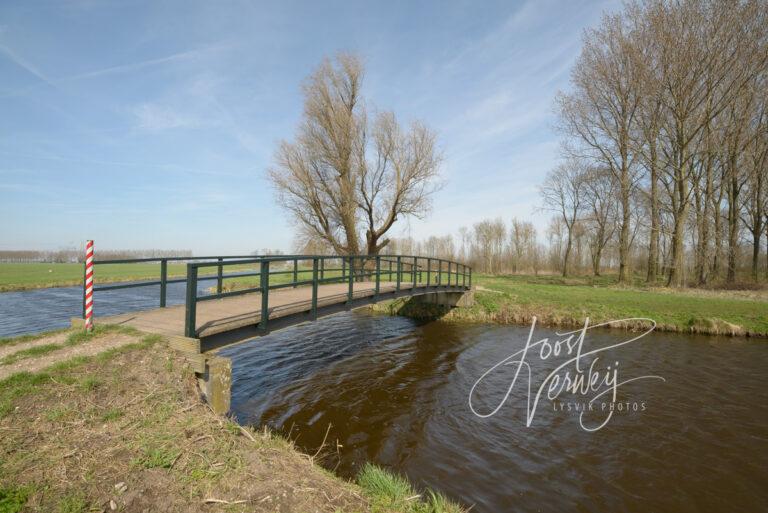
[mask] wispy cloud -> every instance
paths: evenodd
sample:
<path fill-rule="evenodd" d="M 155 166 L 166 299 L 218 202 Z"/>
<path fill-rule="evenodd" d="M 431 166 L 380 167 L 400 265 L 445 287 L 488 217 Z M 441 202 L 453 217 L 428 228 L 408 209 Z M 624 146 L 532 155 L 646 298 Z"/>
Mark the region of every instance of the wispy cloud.
<path fill-rule="evenodd" d="M 67 82 L 119 74 L 132 73 L 150 67 L 181 61 L 197 58 L 207 53 L 221 49 L 227 46 L 227 43 L 222 42 L 197 48 L 160 57 L 143 60 L 141 61 L 110 66 L 58 79 L 57 82 Z"/>
<path fill-rule="evenodd" d="M 199 126 L 199 122 L 183 113 L 179 112 L 168 106 L 151 103 L 143 103 L 133 109 L 133 113 L 137 120 L 137 125 L 139 128 L 151 131 L 157 131 L 182 128 L 192 128 Z"/>
<path fill-rule="evenodd" d="M 1 53 L 18 66 L 48 85 L 54 86 L 53 80 L 51 80 L 31 62 L 8 46 L 0 44 L 0 53 Z"/>

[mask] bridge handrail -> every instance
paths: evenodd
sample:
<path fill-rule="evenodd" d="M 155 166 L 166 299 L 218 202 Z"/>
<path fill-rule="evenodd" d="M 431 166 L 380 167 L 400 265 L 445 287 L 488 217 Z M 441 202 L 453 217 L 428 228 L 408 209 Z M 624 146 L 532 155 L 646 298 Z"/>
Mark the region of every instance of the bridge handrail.
<path fill-rule="evenodd" d="M 349 282 L 347 302 L 353 302 L 354 282 L 375 276 L 374 301 L 378 298 L 383 274 L 390 282 L 395 275 L 395 294 L 400 292 L 403 276 L 410 276 L 413 287 L 423 282 L 426 273 L 426 288 L 437 289 L 451 287 L 452 277 L 455 277 L 453 287 L 472 288 L 472 268 L 463 263 L 441 258 L 412 255 L 367 255 L 264 255 L 192 257 L 165 257 L 111 260 L 98 260 L 94 264 L 122 264 L 160 262 L 160 280 L 141 281 L 94 287 L 94 291 L 101 291 L 160 285 L 160 307 L 166 307 L 167 284 L 186 282 L 185 313 L 185 335 L 192 338 L 196 337 L 196 311 L 198 302 L 218 299 L 257 292 L 261 293 L 261 319 L 258 324 L 260 329 L 266 330 L 269 314 L 269 291 L 289 287 L 312 286 L 312 296 L 310 314 L 315 319 L 317 315 L 318 287 L 322 284 Z M 223 279 L 259 276 L 258 285 L 251 288 L 224 292 Z M 186 278 L 167 278 L 167 265 L 169 261 L 186 261 Z M 259 271 L 224 275 L 223 271 L 227 266 L 259 264 Z M 198 281 L 217 280 L 216 292 L 198 297 Z M 270 272 L 270 263 L 292 262 L 292 269 Z M 270 276 L 293 275 L 289 281 L 278 283 L 270 283 Z M 215 275 L 199 275 L 199 270 L 211 267 L 218 268 Z M 299 268 L 299 261 L 312 261 L 312 268 Z M 328 261 L 341 262 L 341 267 L 325 267 Z M 299 279 L 299 274 L 311 273 L 311 279 Z M 325 273 L 337 273 L 340 270 L 342 274 L 325 278 Z M 85 288 L 82 302 L 85 306 Z M 382 268 L 382 263 L 386 264 L 388 268 Z M 433 275 L 436 279 L 435 283 L 431 281 Z"/>

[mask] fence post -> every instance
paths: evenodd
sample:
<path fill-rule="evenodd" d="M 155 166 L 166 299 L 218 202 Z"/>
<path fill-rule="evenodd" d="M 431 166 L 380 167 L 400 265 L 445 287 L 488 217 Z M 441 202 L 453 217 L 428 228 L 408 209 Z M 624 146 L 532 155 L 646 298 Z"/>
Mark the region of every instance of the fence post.
<path fill-rule="evenodd" d="M 294 259 L 293 262 L 293 288 L 297 288 L 298 276 L 298 259 Z"/>
<path fill-rule="evenodd" d="M 348 292 L 347 303 L 351 303 L 353 299 L 354 287 L 354 257 L 350 256 L 349 259 L 349 267 Z"/>
<path fill-rule="evenodd" d="M 223 262 L 223 258 L 218 258 L 219 265 L 217 267 L 217 293 L 220 294 L 222 293 L 223 285 L 223 267 L 220 262 Z"/>
<path fill-rule="evenodd" d="M 413 256 L 412 275 L 412 290 L 416 288 L 417 282 L 417 269 L 416 271 L 417 265 L 417 257 Z"/>
<path fill-rule="evenodd" d="M 197 280 L 198 270 L 195 264 L 189 263 L 187 265 L 186 301 L 185 310 L 185 336 L 191 338 L 196 338 L 196 310 L 197 288 Z"/>
<path fill-rule="evenodd" d="M 320 279 L 321 281 L 325 279 L 325 259 L 321 258 L 319 262 L 320 266 L 320 272 L 319 270 Z"/>
<path fill-rule="evenodd" d="M 341 257 L 342 263 L 342 279 L 346 277 L 346 261 L 344 257 L 343 256 Z"/>
<path fill-rule="evenodd" d="M 266 331 L 269 317 L 268 303 L 269 291 L 269 260 L 260 262 L 260 277 L 261 299 L 261 318 L 258 326 L 261 331 Z"/>
<path fill-rule="evenodd" d="M 83 262 L 83 281 L 82 304 L 82 317 L 85 321 L 86 315 L 86 297 L 87 289 L 86 284 L 87 264 L 85 260 Z"/>
<path fill-rule="evenodd" d="M 426 287 L 429 288 L 431 281 L 431 258 L 427 258 L 427 272 Z"/>
<path fill-rule="evenodd" d="M 388 259 L 388 281 L 392 282 L 392 260 L 390 259 Z"/>
<path fill-rule="evenodd" d="M 160 307 L 162 308 L 166 307 L 167 285 L 167 262 L 166 258 L 161 260 L 160 275 Z"/>
<path fill-rule="evenodd" d="M 467 269 L 466 265 L 462 264 L 462 287 L 465 288 L 466 288 L 466 277 Z"/>
<path fill-rule="evenodd" d="M 472 286 L 472 269 L 470 266 L 469 271 L 469 287 L 471 290 Z"/>
<path fill-rule="evenodd" d="M 401 256 L 397 256 L 396 267 L 396 292 L 400 292 L 401 274 L 402 265 L 401 262 Z"/>
<path fill-rule="evenodd" d="M 317 319 L 318 288 L 318 258 L 314 256 L 313 260 L 312 283 L 311 313 L 310 314 L 313 320 Z"/>
<path fill-rule="evenodd" d="M 375 285 L 374 300 L 378 299 L 380 288 L 380 256 L 376 254 L 375 261 L 375 272 L 376 276 Z"/>

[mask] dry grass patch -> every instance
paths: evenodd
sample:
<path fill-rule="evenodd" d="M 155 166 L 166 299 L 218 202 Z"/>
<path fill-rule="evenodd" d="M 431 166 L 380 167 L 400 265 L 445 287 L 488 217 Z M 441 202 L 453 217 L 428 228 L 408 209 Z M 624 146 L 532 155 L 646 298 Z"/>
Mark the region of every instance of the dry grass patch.
<path fill-rule="evenodd" d="M 291 444 L 266 432 L 253 432 L 212 413 L 198 398 L 193 375 L 176 356 L 151 339 L 138 346 L 123 347 L 101 355 L 77 359 L 37 374 L 21 373 L 0 382 L 0 461 L 0 511 L 16 511 L 14 504 L 24 504 L 24 511 L 111 511 L 111 506 L 126 512 L 160 511 L 167 512 L 229 511 L 368 511 L 368 501 L 361 496 L 360 489 L 325 472 L 293 449 Z"/>

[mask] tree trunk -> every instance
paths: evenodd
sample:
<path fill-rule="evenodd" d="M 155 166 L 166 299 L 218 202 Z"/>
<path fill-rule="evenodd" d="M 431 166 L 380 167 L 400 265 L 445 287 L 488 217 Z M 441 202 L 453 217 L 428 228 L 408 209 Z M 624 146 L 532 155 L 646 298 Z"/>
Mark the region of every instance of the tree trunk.
<path fill-rule="evenodd" d="M 566 247 L 563 264 L 562 276 L 565 277 L 567 276 L 568 264 L 569 259 L 572 247 L 572 239 L 571 228 L 568 228 L 568 234 Z"/>
<path fill-rule="evenodd" d="M 738 237 L 739 205 L 739 187 L 736 166 L 736 156 L 732 153 L 730 161 L 728 196 L 728 265 L 726 281 L 730 284 L 736 283 L 736 268 Z"/>
<path fill-rule="evenodd" d="M 658 181 L 656 165 L 655 151 L 652 152 L 651 169 L 651 196 L 650 200 L 651 204 L 651 225 L 648 260 L 648 268 L 646 282 L 654 285 L 657 279 L 659 254 L 659 242 L 660 216 L 658 194 Z"/>
<path fill-rule="evenodd" d="M 622 215 L 622 223 L 620 231 L 619 252 L 619 283 L 626 283 L 628 280 L 628 265 L 629 243 L 630 214 L 629 187 L 630 186 L 628 173 L 626 170 L 622 172 L 621 189 Z"/>

